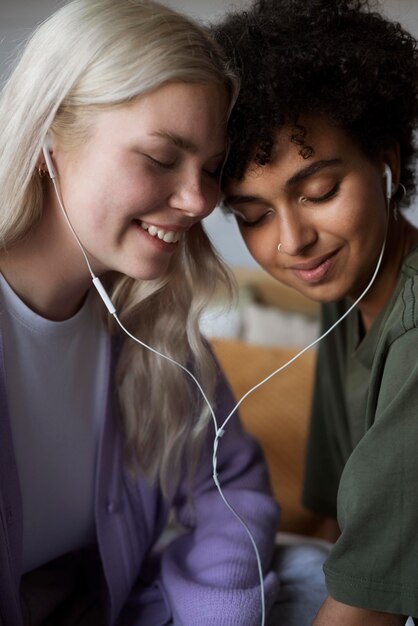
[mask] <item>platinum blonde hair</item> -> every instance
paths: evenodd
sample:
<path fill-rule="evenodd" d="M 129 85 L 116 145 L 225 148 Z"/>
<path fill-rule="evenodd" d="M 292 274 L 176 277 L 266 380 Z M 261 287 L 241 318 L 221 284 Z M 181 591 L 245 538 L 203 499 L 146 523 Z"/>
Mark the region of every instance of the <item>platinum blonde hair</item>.
<path fill-rule="evenodd" d="M 74 146 L 83 141 L 88 133 L 88 123 L 97 108 L 123 105 L 169 81 L 220 85 L 229 93 L 231 106 L 237 94 L 237 84 L 215 44 L 204 29 L 189 19 L 151 0 L 73 0 L 55 13 L 35 31 L 3 90 L 0 101 L 0 248 L 6 249 L 27 236 L 34 225 L 42 216 L 43 191 L 36 169 L 43 142 L 48 131 L 65 144 Z M 191 472 L 197 461 L 201 442 L 209 421 L 209 414 L 191 381 L 179 368 L 126 339 L 118 360 L 116 378 L 122 413 L 127 454 L 132 466 L 139 466 L 153 483 L 159 482 L 165 494 L 174 488 L 184 467 L 184 452 Z M 193 227 L 175 254 L 168 273 L 158 280 L 137 281 L 122 275 L 107 276 L 106 281 L 119 316 L 132 332 L 164 354 L 193 369 L 209 397 L 213 401 L 216 378 L 216 367 L 199 332 L 199 317 L 220 282 L 230 288 L 228 272 L 216 255 L 199 223 Z"/>

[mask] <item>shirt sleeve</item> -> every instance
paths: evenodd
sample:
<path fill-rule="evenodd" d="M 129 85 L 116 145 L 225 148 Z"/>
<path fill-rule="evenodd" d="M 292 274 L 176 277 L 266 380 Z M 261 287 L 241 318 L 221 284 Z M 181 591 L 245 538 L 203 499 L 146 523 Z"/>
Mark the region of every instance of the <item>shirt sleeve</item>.
<path fill-rule="evenodd" d="M 261 620 L 261 596 L 259 575 L 255 553 L 247 533 L 223 502 L 212 478 L 212 463 L 214 428 L 210 426 L 195 478 L 192 507 L 187 498 L 187 484 L 183 485 L 176 502 L 178 519 L 188 530 L 171 543 L 162 556 L 162 581 L 173 611 L 174 624 L 184 626 L 258 626 Z M 271 495 L 267 470 L 259 448 L 250 436 L 243 431 L 237 413 L 228 422 L 218 448 L 218 476 L 224 495 L 250 529 L 261 557 L 267 610 L 273 601 L 278 588 L 275 574 L 267 571 L 273 556 L 275 535 L 278 525 L 278 508 Z M 225 381 L 221 376 L 217 394 L 217 414 L 226 417 L 236 404 Z"/>
<path fill-rule="evenodd" d="M 418 457 L 417 453 L 418 429 L 418 328 L 405 333 L 391 344 L 383 364 L 374 421 L 351 455 L 342 474 L 338 498 L 338 519 L 342 533 L 325 565 L 328 590 L 336 600 L 350 605 L 402 615 L 418 616 L 418 499 L 417 495 Z"/>

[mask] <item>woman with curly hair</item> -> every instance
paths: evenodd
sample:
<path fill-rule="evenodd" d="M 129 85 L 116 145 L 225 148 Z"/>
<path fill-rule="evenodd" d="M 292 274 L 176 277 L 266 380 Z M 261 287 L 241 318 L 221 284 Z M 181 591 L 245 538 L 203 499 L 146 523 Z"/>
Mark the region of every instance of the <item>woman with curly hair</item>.
<path fill-rule="evenodd" d="M 245 13 L 230 15 L 215 31 L 243 85 L 230 122 L 231 147 L 224 175 L 225 205 L 234 213 L 249 251 L 269 274 L 321 304 L 323 332 L 340 322 L 319 344 L 303 498 L 305 505 L 327 519 L 328 535 L 335 543 L 324 568 L 329 595 L 314 622 L 315 626 L 404 625 L 407 615 L 418 617 L 418 485 L 418 231 L 398 209 L 407 205 L 414 192 L 415 133 L 418 121 L 418 53 L 416 40 L 399 25 L 384 18 L 365 0 L 259 0 Z"/>

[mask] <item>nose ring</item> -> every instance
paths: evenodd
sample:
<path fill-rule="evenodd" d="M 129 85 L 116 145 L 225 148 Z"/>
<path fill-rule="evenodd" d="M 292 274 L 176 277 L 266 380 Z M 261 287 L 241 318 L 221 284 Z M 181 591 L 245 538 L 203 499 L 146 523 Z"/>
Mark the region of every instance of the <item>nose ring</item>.
<path fill-rule="evenodd" d="M 280 253 L 281 251 L 282 243 L 279 243 L 277 247 L 278 252 Z"/>

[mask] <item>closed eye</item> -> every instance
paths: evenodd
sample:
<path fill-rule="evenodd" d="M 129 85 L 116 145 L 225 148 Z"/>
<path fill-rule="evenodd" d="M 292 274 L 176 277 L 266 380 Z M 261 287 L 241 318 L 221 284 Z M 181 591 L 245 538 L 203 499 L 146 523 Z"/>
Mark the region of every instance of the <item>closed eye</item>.
<path fill-rule="evenodd" d="M 318 197 L 302 197 L 301 200 L 303 202 L 320 203 L 325 202 L 330 199 L 337 195 L 338 192 L 340 188 L 340 184 L 338 181 L 331 190 L 322 195 Z"/>
<path fill-rule="evenodd" d="M 150 161 L 153 166 L 157 168 L 166 170 L 170 170 L 174 168 L 176 164 L 176 160 L 168 161 L 162 161 L 155 158 L 150 155 L 146 154 L 146 158 Z"/>
<path fill-rule="evenodd" d="M 256 226 L 261 224 L 266 217 L 272 213 L 271 209 L 267 211 L 255 219 L 250 219 L 241 212 L 235 209 L 231 209 L 238 222 L 241 227 L 246 228 L 256 227 Z"/>
<path fill-rule="evenodd" d="M 214 168 L 206 168 L 203 170 L 204 174 L 205 174 L 210 177 L 215 179 L 219 179 L 221 175 L 223 167 L 223 161 Z"/>

